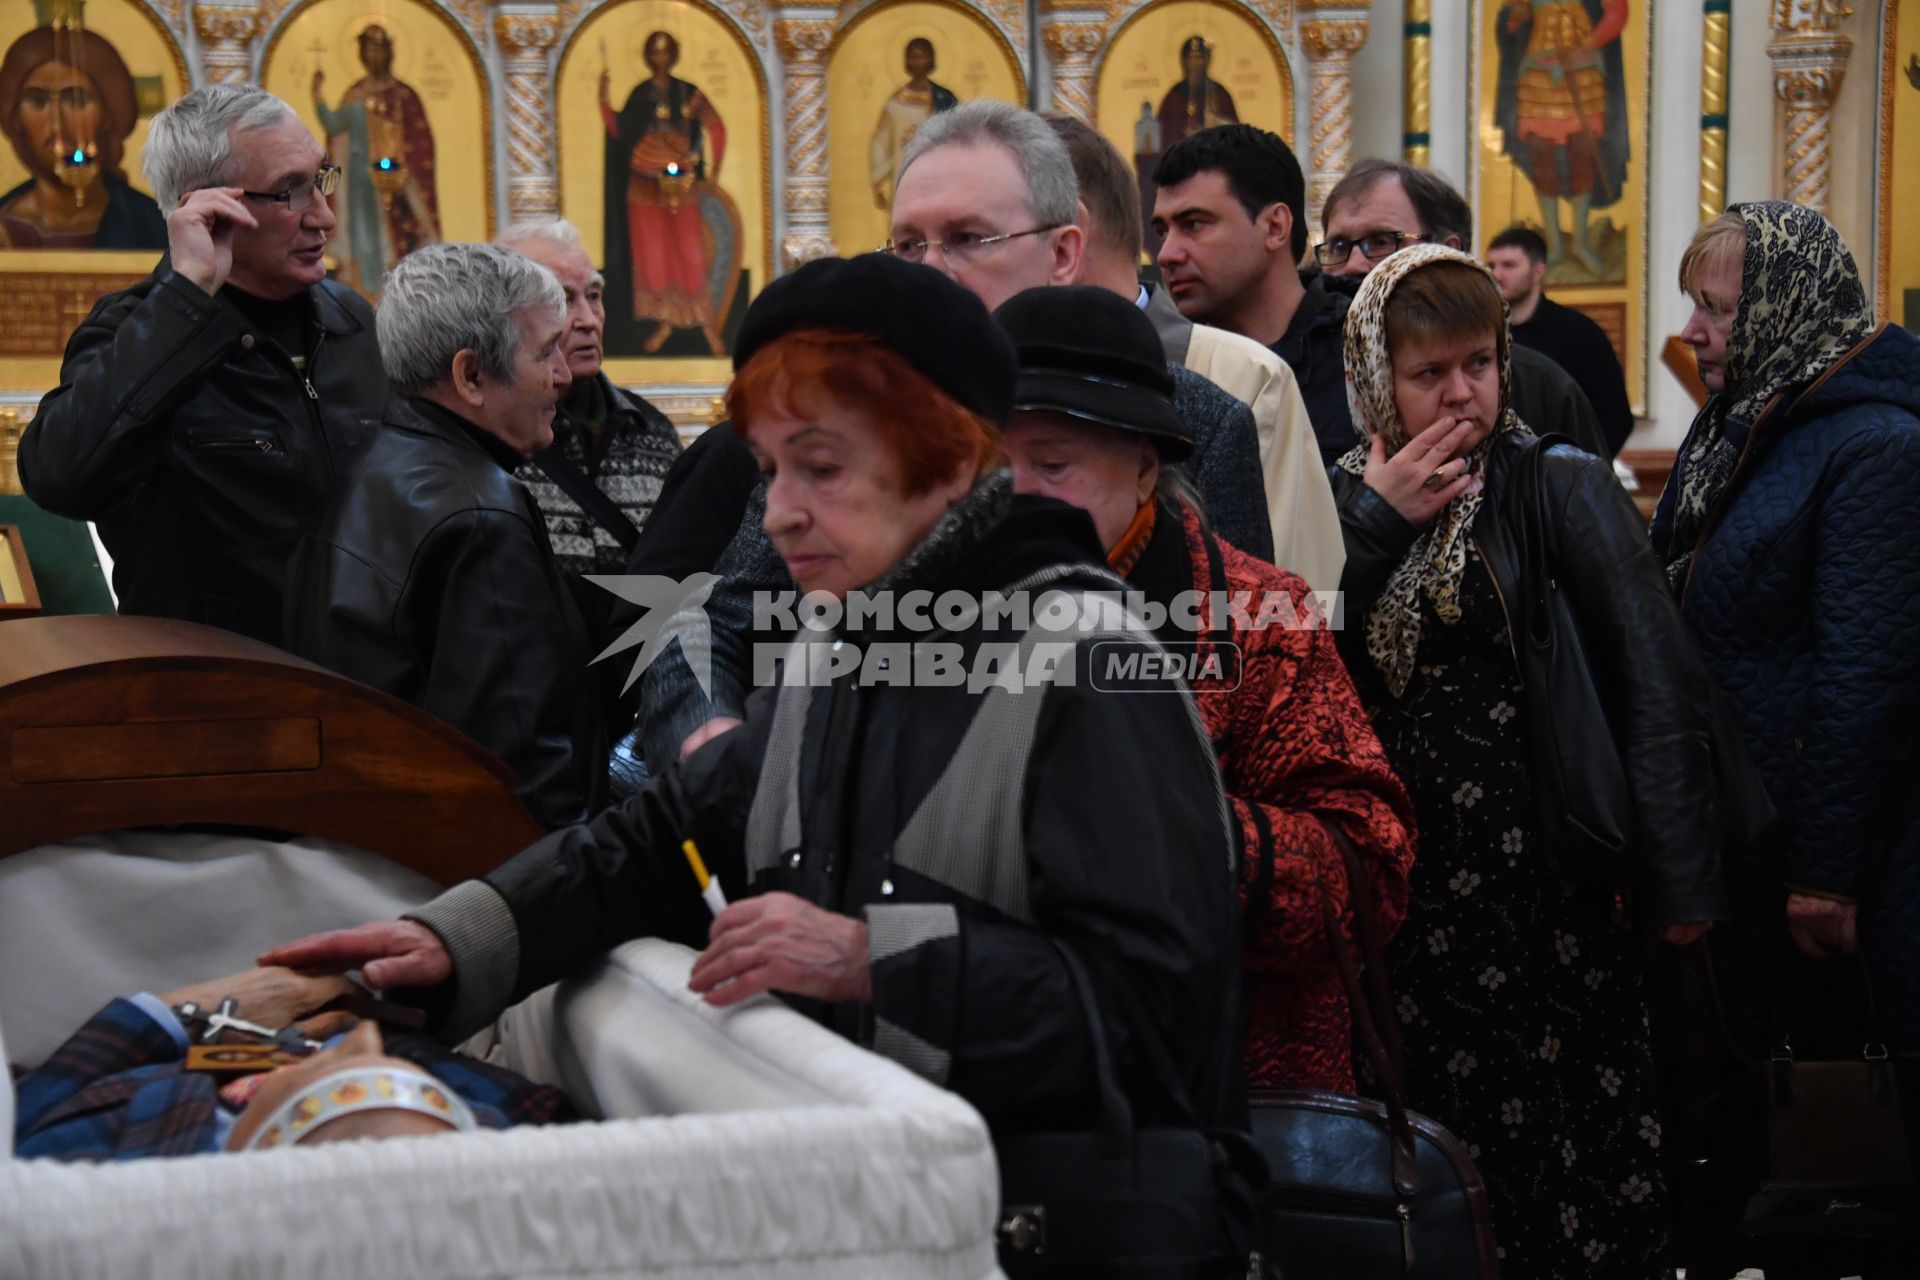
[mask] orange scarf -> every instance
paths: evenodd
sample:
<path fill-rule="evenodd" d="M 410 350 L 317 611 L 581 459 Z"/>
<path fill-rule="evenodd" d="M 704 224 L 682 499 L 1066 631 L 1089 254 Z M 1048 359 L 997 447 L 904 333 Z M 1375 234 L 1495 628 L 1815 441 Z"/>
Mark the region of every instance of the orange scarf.
<path fill-rule="evenodd" d="M 1108 553 L 1108 564 L 1122 579 L 1128 577 L 1137 564 L 1151 538 L 1156 522 L 1157 500 L 1151 496 L 1138 510 L 1133 520 L 1118 542 Z"/>

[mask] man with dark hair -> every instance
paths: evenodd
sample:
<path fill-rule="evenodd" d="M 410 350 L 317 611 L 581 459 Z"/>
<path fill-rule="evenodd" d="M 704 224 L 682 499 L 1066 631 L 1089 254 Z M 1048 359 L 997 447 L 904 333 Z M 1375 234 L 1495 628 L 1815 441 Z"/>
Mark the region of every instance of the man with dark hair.
<path fill-rule="evenodd" d="M 1329 291 L 1320 273 L 1302 276 L 1298 265 L 1306 249 L 1305 182 L 1297 157 L 1278 135 L 1247 125 L 1227 125 L 1193 134 L 1165 152 L 1153 176 L 1158 189 L 1151 225 L 1163 242 L 1158 257 L 1167 294 L 1185 318 L 1245 335 L 1270 348 L 1292 368 L 1326 463 L 1335 460 L 1352 442 L 1342 351 L 1342 328 L 1349 298 Z"/>
<path fill-rule="evenodd" d="M 1635 425 L 1621 364 L 1604 330 L 1587 315 L 1546 298 L 1543 291 L 1548 268 L 1548 247 L 1542 234 L 1518 223 L 1499 234 L 1491 242 L 1485 259 L 1509 308 L 1511 332 L 1514 341 L 1549 357 L 1571 376 L 1590 400 L 1598 416 L 1610 456 L 1618 454 Z"/>
<path fill-rule="evenodd" d="M 1097 285 L 1135 302 L 1153 325 L 1167 361 L 1211 381 L 1251 409 L 1258 435 L 1260 465 L 1272 540 L 1271 562 L 1302 576 L 1315 589 L 1336 590 L 1345 557 L 1337 516 L 1308 416 L 1291 370 L 1277 355 L 1248 337 L 1188 320 L 1171 303 L 1164 288 L 1142 286 L 1138 280 L 1142 230 L 1133 172 L 1114 145 L 1092 127 L 1067 115 L 1049 115 L 1045 118 L 1068 149 L 1079 191 L 1084 247 L 1076 283 Z"/>
<path fill-rule="evenodd" d="M 1471 234 L 1472 215 L 1463 197 L 1437 173 L 1394 161 L 1372 158 L 1352 167 L 1330 191 L 1322 214 L 1328 239 L 1314 250 L 1317 262 L 1328 275 L 1357 281 L 1367 275 L 1377 262 L 1409 243 L 1431 241 L 1463 248 Z M 1337 228 L 1332 221 L 1338 208 L 1340 221 Z"/>
<path fill-rule="evenodd" d="M 1321 218 L 1328 239 L 1315 247 L 1316 260 L 1336 288 L 1354 288 L 1376 265 L 1409 243 L 1430 242 L 1464 250 L 1471 240 L 1471 214 L 1463 197 L 1436 172 L 1377 158 L 1357 164 L 1329 193 Z M 1610 456 L 1591 403 L 1575 381 L 1551 359 L 1526 347 L 1519 347 L 1510 355 L 1511 407 L 1536 431 L 1566 435 L 1579 447 L 1600 456 Z M 1315 419 L 1324 449 L 1330 443 L 1325 427 Z M 1347 446 L 1360 442 L 1348 423 Z"/>

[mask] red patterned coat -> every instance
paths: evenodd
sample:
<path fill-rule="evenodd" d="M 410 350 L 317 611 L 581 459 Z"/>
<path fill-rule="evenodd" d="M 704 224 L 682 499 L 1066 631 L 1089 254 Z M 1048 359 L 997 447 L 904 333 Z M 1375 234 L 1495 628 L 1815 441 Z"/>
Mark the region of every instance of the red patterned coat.
<path fill-rule="evenodd" d="M 1209 688 L 1205 678 L 1195 681 L 1196 701 L 1215 748 L 1242 848 L 1243 967 L 1249 1005 L 1245 1060 L 1248 1083 L 1257 1087 L 1308 1087 L 1353 1092 L 1350 1015 L 1323 924 L 1320 894 L 1329 894 L 1352 940 L 1342 855 L 1322 824 L 1332 824 L 1352 841 L 1367 872 L 1383 929 L 1389 938 L 1404 918 L 1415 845 L 1414 811 L 1364 712 L 1330 630 L 1259 624 L 1261 604 L 1278 592 L 1302 608 L 1312 598 L 1305 580 L 1233 548 L 1204 529 L 1190 510 L 1176 524 L 1164 503 L 1155 533 L 1128 579 L 1151 598 L 1162 601 L 1183 590 L 1207 593 L 1200 644 L 1204 658 L 1223 623 L 1240 654 L 1237 688 Z M 1248 593 L 1244 616 L 1212 609 L 1213 592 Z"/>

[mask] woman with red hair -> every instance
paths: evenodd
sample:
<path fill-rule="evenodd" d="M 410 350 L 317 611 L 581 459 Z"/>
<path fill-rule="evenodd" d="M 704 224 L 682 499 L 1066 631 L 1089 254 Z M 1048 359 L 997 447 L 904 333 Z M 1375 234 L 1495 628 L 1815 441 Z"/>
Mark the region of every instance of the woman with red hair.
<path fill-rule="evenodd" d="M 372 925 L 278 949 L 275 962 L 307 967 L 361 966 L 375 985 L 452 986 L 444 1027 L 457 1035 L 634 935 L 658 934 L 706 944 L 691 985 L 719 1005 L 778 990 L 863 1044 L 956 1091 L 1001 1135 L 1090 1126 L 1098 1113 L 1096 1033 L 1139 1125 L 1229 1122 L 1235 1110 L 1234 857 L 1218 771 L 1190 697 L 1171 675 L 1096 688 L 1093 654 L 1154 655 L 1158 644 L 1120 609 L 1092 520 L 1064 502 L 1014 493 L 997 438 L 1014 398 L 1015 355 L 977 298 L 935 270 L 882 255 L 812 263 L 768 286 L 744 319 L 728 410 L 768 478 L 765 528 L 794 578 L 839 624 L 802 627 L 779 683 L 750 697 L 746 718 L 594 822 L 555 833 L 481 880 L 457 886 L 401 923 Z M 734 901 L 711 920 L 681 850 L 690 839 Z M 1144 1247 L 1168 1230 L 1146 1203 L 1135 1226 Z M 1098 1033 L 1073 971 L 1077 959 L 1101 1011 Z"/>
<path fill-rule="evenodd" d="M 0 65 L 0 122 L 30 178 L 0 196 L 0 247 L 164 249 L 167 242 L 164 218 L 153 198 L 130 187 L 122 166 L 125 144 L 138 119 L 134 79 L 112 43 L 91 31 L 45 26 L 27 31 L 8 48 Z"/>

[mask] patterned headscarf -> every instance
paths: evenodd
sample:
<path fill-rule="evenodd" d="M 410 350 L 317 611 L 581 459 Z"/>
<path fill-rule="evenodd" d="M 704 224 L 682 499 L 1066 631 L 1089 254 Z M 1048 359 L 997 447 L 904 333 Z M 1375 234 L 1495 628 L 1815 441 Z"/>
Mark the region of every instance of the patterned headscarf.
<path fill-rule="evenodd" d="M 1467 493 L 1453 499 L 1420 535 L 1390 577 L 1366 619 L 1366 648 L 1394 696 L 1401 695 L 1410 680 L 1423 624 L 1421 602 L 1428 601 L 1443 624 L 1458 623 L 1470 530 L 1483 501 L 1480 493 Z M 1390 457 L 1411 438 L 1395 404 L 1392 367 L 1385 326 L 1386 305 L 1395 288 L 1412 272 L 1437 262 L 1456 262 L 1487 270 L 1464 252 L 1425 242 L 1395 252 L 1367 275 L 1347 315 L 1344 343 L 1348 396 L 1353 420 L 1362 432 L 1362 441 L 1337 464 L 1354 475 L 1364 475 L 1372 438 L 1380 436 Z M 1502 413 L 1496 429 L 1472 452 L 1476 467 L 1483 468 L 1497 434 L 1528 431 L 1510 407 L 1510 330 L 1504 322 L 1496 334 Z"/>
<path fill-rule="evenodd" d="M 1726 389 L 1713 395 L 1699 412 L 1678 452 L 1662 514 L 1653 536 L 1662 552 L 1670 582 L 1677 588 L 1684 582 L 1692 554 L 1735 471 L 1747 434 L 1778 396 L 1811 383 L 1875 330 L 1875 318 L 1850 252 L 1834 227 L 1817 212 L 1792 203 L 1769 201 L 1730 206 L 1746 225 L 1741 295 L 1726 347 Z M 1733 425 L 1739 444 L 1728 432 Z"/>

